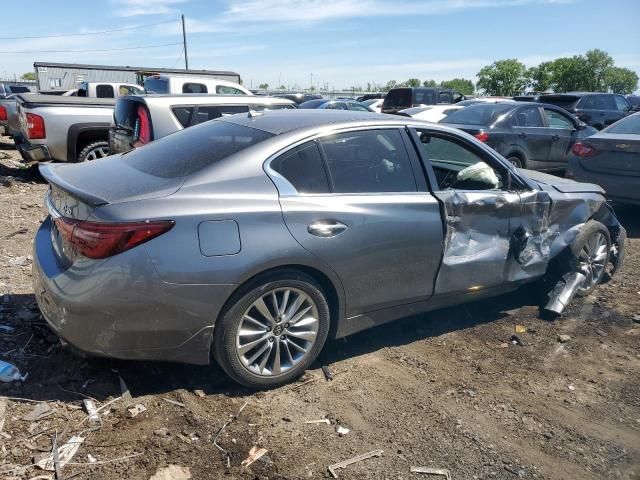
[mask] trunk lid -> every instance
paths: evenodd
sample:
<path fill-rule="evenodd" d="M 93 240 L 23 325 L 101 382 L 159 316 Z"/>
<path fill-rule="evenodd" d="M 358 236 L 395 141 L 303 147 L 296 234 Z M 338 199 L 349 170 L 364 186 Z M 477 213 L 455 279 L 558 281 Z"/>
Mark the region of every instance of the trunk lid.
<path fill-rule="evenodd" d="M 520 173 L 537 183 L 542 190 L 546 190 L 552 188 L 562 193 L 598 193 L 604 195 L 604 189 L 598 185 L 589 183 L 576 182 L 574 180 L 562 178 L 549 174 L 543 172 L 525 169 L 518 169 Z"/>
<path fill-rule="evenodd" d="M 602 132 L 588 138 L 581 143 L 589 145 L 595 149 L 595 153 L 591 156 L 580 158 L 580 164 L 586 170 L 594 172 L 609 174 L 631 176 L 640 176 L 640 135 L 620 134 L 615 134 Z"/>

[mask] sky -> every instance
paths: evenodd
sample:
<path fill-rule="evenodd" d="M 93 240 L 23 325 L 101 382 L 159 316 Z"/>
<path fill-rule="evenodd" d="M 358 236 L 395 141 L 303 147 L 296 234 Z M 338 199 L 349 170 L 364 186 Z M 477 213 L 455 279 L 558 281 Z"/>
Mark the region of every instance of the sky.
<path fill-rule="evenodd" d="M 499 59 L 516 58 L 529 66 L 561 56 L 581 54 L 594 47 L 608 52 L 619 66 L 640 72 L 640 0 L 404 0 L 112 0 L 67 0 L 60 2 L 23 0 L 11 7 L 30 14 L 25 18 L 18 14 L 11 22 L 5 14 L 0 21 L 0 77 L 11 78 L 33 70 L 33 61 L 157 67 L 184 67 L 180 15 L 185 14 L 189 65 L 193 69 L 231 70 L 240 74 L 246 87 L 257 88 L 259 84 L 304 88 L 309 86 L 335 88 L 366 87 L 367 83 L 384 85 L 388 80 L 404 81 L 409 78 L 443 80 L 459 77 L 476 80 L 481 67 Z M 119 32 L 97 33 L 115 29 Z"/>

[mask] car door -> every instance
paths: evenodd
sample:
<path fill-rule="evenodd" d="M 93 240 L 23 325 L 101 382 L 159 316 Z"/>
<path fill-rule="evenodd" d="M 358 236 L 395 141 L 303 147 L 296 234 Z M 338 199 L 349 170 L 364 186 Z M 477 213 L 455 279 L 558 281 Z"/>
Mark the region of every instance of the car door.
<path fill-rule="evenodd" d="M 292 185 L 289 189 L 279 186 L 281 207 L 287 227 L 300 244 L 337 273 L 344 287 L 347 318 L 382 308 L 425 300 L 431 296 L 442 252 L 443 235 L 439 204 L 436 198 L 427 191 L 425 179 L 415 175 L 420 172 L 415 150 L 407 149 L 408 138 L 403 130 L 388 127 L 351 130 L 321 136 L 274 159 L 266 169 Z"/>
<path fill-rule="evenodd" d="M 549 167 L 561 167 L 566 166 L 568 154 L 575 140 L 577 130 L 577 126 L 571 118 L 557 109 L 545 106 L 543 108 L 546 128 L 551 134 L 551 139 L 549 161 Z"/>
<path fill-rule="evenodd" d="M 521 204 L 518 192 L 509 190 L 510 178 L 507 167 L 499 164 L 486 152 L 458 136 L 432 130 L 428 128 L 417 128 L 413 132 L 426 168 L 430 176 L 434 194 L 442 204 L 446 230 L 442 263 L 437 277 L 434 295 L 450 295 L 470 293 L 504 285 L 509 279 L 509 266 L 512 236 L 521 223 Z"/>
<path fill-rule="evenodd" d="M 552 135 L 544 126 L 540 107 L 536 105 L 518 107 L 512 114 L 512 132 L 515 137 L 512 142 L 518 144 L 527 154 L 528 168 L 544 168 L 549 160 L 552 139 Z"/>

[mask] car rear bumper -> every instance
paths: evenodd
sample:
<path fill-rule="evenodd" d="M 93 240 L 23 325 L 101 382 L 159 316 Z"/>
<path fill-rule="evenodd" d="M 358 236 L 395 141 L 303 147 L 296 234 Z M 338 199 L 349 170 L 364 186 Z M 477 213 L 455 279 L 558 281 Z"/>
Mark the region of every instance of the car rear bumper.
<path fill-rule="evenodd" d="M 608 199 L 622 203 L 636 204 L 640 204 L 640 190 L 638 187 L 640 181 L 640 177 L 636 176 L 610 174 L 586 170 L 580 163 L 578 159 L 572 157 L 569 160 L 566 176 L 579 182 L 592 183 L 599 185 L 605 190 L 605 194 Z"/>
<path fill-rule="evenodd" d="M 33 280 L 35 296 L 44 317 L 52 329 L 66 342 L 78 349 L 91 355 L 122 359 L 172 361 L 196 364 L 208 364 L 210 360 L 210 349 L 214 323 L 218 313 L 233 289 L 234 285 L 180 285 L 163 282 L 158 276 L 144 248 L 139 247 L 103 260 L 78 260 L 68 269 L 61 268 L 56 259 L 51 238 L 51 222 L 48 217 L 39 229 L 34 240 Z"/>
<path fill-rule="evenodd" d="M 23 159 L 27 162 L 34 162 L 47 161 L 52 160 L 48 148 L 44 145 L 33 145 L 24 140 L 21 144 L 16 144 L 19 151 Z"/>

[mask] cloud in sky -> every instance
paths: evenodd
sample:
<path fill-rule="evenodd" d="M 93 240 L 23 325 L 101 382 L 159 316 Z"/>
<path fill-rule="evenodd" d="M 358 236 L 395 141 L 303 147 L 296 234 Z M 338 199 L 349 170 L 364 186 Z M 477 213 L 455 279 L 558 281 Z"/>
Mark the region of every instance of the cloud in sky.
<path fill-rule="evenodd" d="M 184 4 L 188 0 L 111 0 L 114 5 L 113 11 L 114 15 L 122 17 L 130 17 L 148 15 L 165 15 L 177 13 L 179 4 Z"/>

